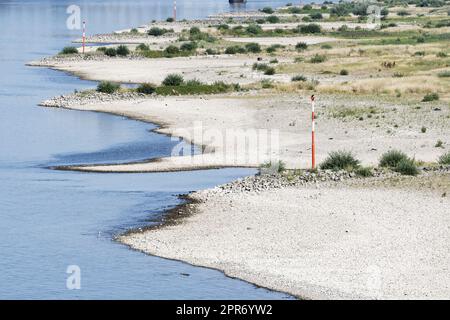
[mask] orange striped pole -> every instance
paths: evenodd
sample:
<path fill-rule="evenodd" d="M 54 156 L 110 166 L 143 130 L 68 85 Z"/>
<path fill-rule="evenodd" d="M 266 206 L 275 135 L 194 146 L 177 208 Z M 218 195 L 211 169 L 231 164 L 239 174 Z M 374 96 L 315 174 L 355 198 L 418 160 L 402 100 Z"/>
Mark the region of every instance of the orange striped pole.
<path fill-rule="evenodd" d="M 85 47 L 86 35 L 86 24 L 84 20 L 83 22 L 83 27 L 82 42 L 82 52 L 84 55 L 85 51 Z"/>
<path fill-rule="evenodd" d="M 312 131 L 311 129 L 312 135 L 312 169 L 314 170 L 316 165 L 315 164 L 315 97 L 313 94 L 311 97 L 312 116 Z"/>

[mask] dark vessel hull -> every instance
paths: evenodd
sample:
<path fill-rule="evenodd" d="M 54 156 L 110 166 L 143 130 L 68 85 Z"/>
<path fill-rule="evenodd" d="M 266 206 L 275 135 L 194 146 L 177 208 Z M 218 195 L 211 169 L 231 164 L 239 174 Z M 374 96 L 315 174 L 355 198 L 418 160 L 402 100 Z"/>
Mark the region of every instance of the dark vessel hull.
<path fill-rule="evenodd" d="M 238 3 L 244 3 L 247 1 L 245 0 L 229 0 L 230 5 L 231 4 Z"/>

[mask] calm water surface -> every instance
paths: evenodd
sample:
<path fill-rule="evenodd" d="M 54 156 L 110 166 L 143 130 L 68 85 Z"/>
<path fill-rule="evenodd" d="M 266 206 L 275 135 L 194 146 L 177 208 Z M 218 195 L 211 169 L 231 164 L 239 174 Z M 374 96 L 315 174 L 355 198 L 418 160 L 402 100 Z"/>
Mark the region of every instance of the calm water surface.
<path fill-rule="evenodd" d="M 245 169 L 234 169 L 156 174 L 99 174 L 55 171 L 45 168 L 52 164 L 123 162 L 168 155 L 175 142 L 164 136 L 150 133 L 154 126 L 106 114 L 39 108 L 36 103 L 52 96 L 95 86 L 95 82 L 83 81 L 60 72 L 23 66 L 28 61 L 56 53 L 73 39 L 79 37 L 79 31 L 67 30 L 65 22 L 67 18 L 66 9 L 71 4 L 79 5 L 92 33 L 100 33 L 139 25 L 154 19 L 164 19 L 172 14 L 171 1 L 62 1 L 4 1 L 0 0 L 0 40 L 2 44 L 0 57 L 0 299 L 22 298 L 95 299 L 119 298 L 126 299 L 172 299 L 239 298 L 245 299 L 288 298 L 283 294 L 271 292 L 238 280 L 229 279 L 219 272 L 146 255 L 131 250 L 111 240 L 113 236 L 133 227 L 151 223 L 159 218 L 164 210 L 180 203 L 176 195 L 220 184 L 253 172 Z M 178 0 L 178 17 L 183 18 L 195 18 L 226 10 L 240 10 L 285 4 L 285 1 L 249 1 L 245 7 L 231 9 L 226 0 Z M 67 290 L 66 285 L 66 267 L 77 264 L 81 269 L 81 290 Z"/>

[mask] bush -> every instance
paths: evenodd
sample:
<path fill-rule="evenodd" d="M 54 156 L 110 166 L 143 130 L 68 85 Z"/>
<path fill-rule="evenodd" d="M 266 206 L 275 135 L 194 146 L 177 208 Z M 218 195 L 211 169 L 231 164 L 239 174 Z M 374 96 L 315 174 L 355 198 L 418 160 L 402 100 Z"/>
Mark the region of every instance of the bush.
<path fill-rule="evenodd" d="M 429 93 L 427 94 L 423 97 L 422 102 L 426 102 L 439 100 L 439 95 L 436 93 Z"/>
<path fill-rule="evenodd" d="M 302 51 L 307 49 L 308 45 L 304 42 L 301 42 L 297 43 L 295 47 L 297 51 Z"/>
<path fill-rule="evenodd" d="M 403 175 L 410 175 L 414 176 L 418 174 L 419 172 L 414 160 L 412 159 L 406 158 L 408 159 L 402 159 L 397 165 L 394 169 L 394 171 L 401 173 Z"/>
<path fill-rule="evenodd" d="M 368 167 L 358 167 L 355 171 L 355 172 L 358 176 L 365 177 L 369 177 L 373 176 L 373 173 L 372 168 Z"/>
<path fill-rule="evenodd" d="M 209 48 L 207 49 L 205 50 L 207 51 L 205 51 L 207 55 L 216 55 L 217 53 L 218 52 L 213 49 Z"/>
<path fill-rule="evenodd" d="M 349 74 L 348 70 L 344 69 L 343 68 L 340 72 L 340 75 L 345 76 Z"/>
<path fill-rule="evenodd" d="M 130 31 L 130 33 L 134 34 L 138 34 L 139 33 L 138 29 L 134 28 L 133 27 Z"/>
<path fill-rule="evenodd" d="M 183 51 L 192 51 L 196 50 L 197 46 L 197 44 L 196 43 L 191 41 L 192 42 L 187 42 L 182 44 L 180 48 Z"/>
<path fill-rule="evenodd" d="M 440 51 L 442 52 L 438 52 L 436 55 L 436 57 L 441 58 L 445 58 L 449 56 L 444 52 Z"/>
<path fill-rule="evenodd" d="M 323 49 L 332 49 L 332 46 L 329 44 L 324 44 L 320 47 Z"/>
<path fill-rule="evenodd" d="M 265 71 L 270 67 L 267 64 L 263 63 L 254 63 L 252 67 L 253 70 L 264 71 Z"/>
<path fill-rule="evenodd" d="M 447 78 L 445 77 L 450 77 L 450 71 L 444 71 L 439 73 L 438 72 L 438 77 Z"/>
<path fill-rule="evenodd" d="M 316 13 L 311 13 L 309 16 L 312 18 L 310 19 L 317 20 L 323 19 L 323 17 L 321 13 L 319 12 L 314 12 Z"/>
<path fill-rule="evenodd" d="M 262 33 L 263 30 L 262 30 L 261 26 L 255 24 L 251 24 L 246 28 L 246 32 L 253 35 L 257 35 L 261 33 Z"/>
<path fill-rule="evenodd" d="M 265 70 L 264 74 L 267 75 L 274 75 L 275 73 L 275 68 L 271 67 L 269 67 Z"/>
<path fill-rule="evenodd" d="M 102 46 L 103 47 L 98 47 L 96 51 L 99 52 L 103 52 L 103 53 L 108 49 L 106 47 Z"/>
<path fill-rule="evenodd" d="M 231 54 L 244 53 L 246 52 L 245 48 L 238 46 L 232 46 L 227 48 L 226 47 L 225 54 Z"/>
<path fill-rule="evenodd" d="M 74 47 L 70 46 L 69 47 L 65 47 L 61 50 L 60 54 L 74 54 L 78 53 L 78 49 Z"/>
<path fill-rule="evenodd" d="M 149 29 L 147 33 L 149 34 L 147 35 L 157 36 L 161 36 L 165 34 L 166 32 L 167 34 L 167 30 L 165 29 L 160 28 L 156 27 L 153 27 Z"/>
<path fill-rule="evenodd" d="M 273 15 L 271 16 L 270 16 L 266 18 L 267 22 L 272 23 L 272 24 L 279 23 L 280 21 L 279 17 L 278 17 L 274 15 Z"/>
<path fill-rule="evenodd" d="M 297 76 L 293 76 L 291 80 L 294 82 L 305 81 L 307 81 L 307 78 L 305 76 L 301 75 L 295 75 Z"/>
<path fill-rule="evenodd" d="M 183 84 L 184 82 L 183 76 L 182 76 L 178 74 L 170 74 L 163 80 L 162 84 L 165 86 L 179 86 Z"/>
<path fill-rule="evenodd" d="M 164 52 L 168 54 L 169 55 L 175 55 L 179 53 L 180 51 L 180 50 L 177 46 L 173 45 L 169 45 L 169 46 L 165 48 Z"/>
<path fill-rule="evenodd" d="M 305 25 L 301 25 L 299 28 L 299 32 L 302 33 L 312 34 L 315 33 L 319 33 L 321 32 L 321 28 L 320 25 L 312 23 L 312 24 Z"/>
<path fill-rule="evenodd" d="M 166 20 L 166 22 L 172 23 L 173 21 L 174 23 L 174 18 L 170 17 L 169 16 Z"/>
<path fill-rule="evenodd" d="M 143 43 L 139 44 L 136 48 L 136 50 L 142 51 L 146 51 L 150 50 L 150 47 L 147 45 Z"/>
<path fill-rule="evenodd" d="M 130 54 L 130 51 L 127 46 L 123 45 L 121 45 L 117 47 L 116 51 L 117 55 L 122 56 L 126 56 Z"/>
<path fill-rule="evenodd" d="M 257 43 L 249 43 L 245 45 L 247 51 L 253 53 L 257 53 L 261 52 L 261 48 L 259 44 Z"/>
<path fill-rule="evenodd" d="M 407 160 L 408 158 L 406 154 L 400 151 L 396 150 L 392 150 L 385 152 L 381 157 L 379 163 L 379 167 L 387 167 L 394 168 L 403 160 Z"/>
<path fill-rule="evenodd" d="M 139 86 L 136 90 L 137 92 L 145 94 L 153 94 L 156 90 L 156 86 L 152 84 L 148 83 L 144 83 L 140 85 Z"/>
<path fill-rule="evenodd" d="M 263 7 L 265 8 L 261 9 L 261 12 L 268 14 L 273 14 L 274 12 L 274 10 L 270 7 Z"/>
<path fill-rule="evenodd" d="M 438 160 L 439 164 L 448 165 L 450 165 L 450 151 L 440 156 Z"/>
<path fill-rule="evenodd" d="M 405 10 L 401 10 L 397 12 L 397 15 L 400 16 L 407 16 L 411 14 Z"/>
<path fill-rule="evenodd" d="M 106 55 L 110 57 L 115 57 L 117 54 L 117 52 L 115 48 L 108 48 L 104 51 L 105 55 Z"/>
<path fill-rule="evenodd" d="M 325 170 L 328 169 L 336 171 L 341 170 L 351 170 L 357 168 L 359 164 L 359 160 L 356 159 L 351 152 L 343 151 L 336 151 L 330 153 L 326 159 L 321 163 L 320 168 Z"/>
<path fill-rule="evenodd" d="M 111 94 L 119 90 L 120 88 L 120 84 L 115 83 L 107 81 L 103 81 L 99 83 L 96 90 L 99 92 L 104 93 Z"/>
<path fill-rule="evenodd" d="M 321 63 L 325 61 L 326 61 L 326 56 L 317 54 L 315 54 L 310 60 L 311 63 Z"/>

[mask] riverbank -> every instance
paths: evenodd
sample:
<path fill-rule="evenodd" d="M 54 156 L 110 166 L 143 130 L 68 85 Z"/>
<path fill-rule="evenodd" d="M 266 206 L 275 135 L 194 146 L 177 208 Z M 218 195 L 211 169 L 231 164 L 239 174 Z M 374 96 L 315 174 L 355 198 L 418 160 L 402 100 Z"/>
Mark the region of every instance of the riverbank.
<path fill-rule="evenodd" d="M 448 259 L 448 205 L 449 177 L 447 167 L 427 172 L 447 150 L 449 133 L 448 48 L 444 40 L 448 28 L 434 29 L 423 37 L 422 17 L 412 30 L 404 30 L 393 22 L 385 27 L 386 32 L 354 25 L 352 30 L 347 29 L 355 17 L 346 18 L 346 27 L 326 28 L 327 21 L 302 24 L 290 30 L 296 15 L 277 12 L 281 22 L 290 24 L 284 29 L 258 28 L 253 21 L 241 26 L 223 25 L 210 26 L 197 21 L 186 29 L 165 30 L 170 40 L 149 44 L 148 29 L 167 27 L 169 23 L 146 26 L 119 36 L 126 43 L 126 34 L 133 34 L 126 56 L 107 56 L 105 48 L 94 48 L 87 55 L 65 54 L 31 63 L 72 73 L 86 79 L 147 85 L 151 92 L 143 94 L 134 89 L 118 88 L 112 93 L 100 93 L 93 90 L 78 92 L 44 101 L 42 106 L 110 113 L 158 124 L 156 131 L 195 144 L 202 152 L 193 156 L 176 147 L 170 157 L 126 164 L 64 166 L 57 169 L 93 172 L 165 172 L 230 167 L 267 167 L 278 163 L 285 175 L 253 177 L 226 186 L 194 193 L 189 196 L 190 203 L 175 210 L 183 218 L 171 219 L 172 223 L 140 233 L 128 234 L 118 239 L 131 247 L 155 255 L 221 270 L 228 275 L 303 298 L 366 299 L 445 298 L 449 296 Z M 355 171 L 316 173 L 303 171 L 310 166 L 311 152 L 310 143 L 311 109 L 309 96 L 316 94 L 316 124 L 317 162 L 321 164 L 332 151 L 348 150 L 365 166 L 376 167 L 382 154 L 395 149 L 403 151 L 425 170 L 416 177 L 403 177 L 391 171 L 386 175 L 382 169 L 364 168 L 376 177 L 355 179 Z M 181 95 L 178 90 L 183 86 L 204 87 L 219 82 L 236 85 L 227 93 Z M 177 85 L 165 85 L 165 79 L 175 72 L 180 80 Z M 433 24 L 444 15 L 429 11 L 427 16 Z M 136 47 L 137 39 L 143 40 L 141 48 Z M 164 95 L 156 93 L 156 88 L 163 88 Z"/>
<path fill-rule="evenodd" d="M 431 173 L 415 178 L 400 178 L 393 184 L 391 178 L 351 179 L 339 182 L 304 182 L 296 186 L 280 186 L 278 177 L 249 178 L 227 185 L 190 194 L 188 204 L 176 209 L 168 222 L 161 227 L 120 237 L 120 241 L 137 250 L 171 259 L 186 261 L 192 264 L 222 270 L 229 276 L 239 278 L 272 289 L 289 293 L 304 299 L 447 299 L 450 291 L 448 273 L 449 245 L 448 227 L 450 222 L 448 214 L 449 198 L 442 194 L 450 191 L 448 171 L 442 174 Z"/>

